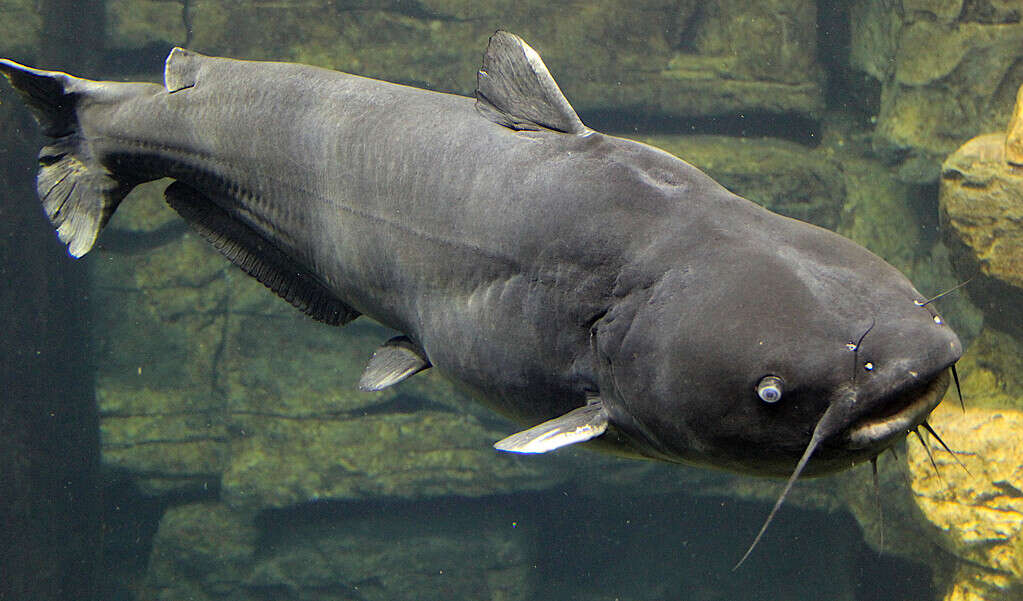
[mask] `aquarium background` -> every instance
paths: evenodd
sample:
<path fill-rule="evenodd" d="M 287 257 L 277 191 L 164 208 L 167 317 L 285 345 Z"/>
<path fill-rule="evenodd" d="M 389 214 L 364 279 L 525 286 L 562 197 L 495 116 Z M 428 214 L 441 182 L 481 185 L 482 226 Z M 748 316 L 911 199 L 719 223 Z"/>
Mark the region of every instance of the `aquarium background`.
<path fill-rule="evenodd" d="M 640 600 L 1015 600 L 1023 598 L 1023 190 L 1023 118 L 1015 99 L 1023 79 L 1023 5 L 1017 0 L 611 0 L 584 2 L 453 0 L 0 0 L 0 56 L 94 78 L 161 81 L 163 58 L 174 45 L 237 58 L 297 61 L 469 96 L 488 36 L 498 28 L 516 32 L 537 49 L 585 123 L 596 129 L 653 143 L 702 168 L 727 187 L 776 211 L 836 230 L 867 246 L 907 273 L 924 295 L 937 295 L 972 277 L 965 289 L 936 302 L 969 348 L 959 367 L 967 409 L 952 394 L 930 420 L 969 472 L 932 440 L 934 466 L 915 437 L 880 461 L 880 496 L 874 494 L 869 465 L 798 485 L 757 550 L 739 571 L 731 571 L 768 513 L 781 483 L 690 468 L 618 459 L 572 448 L 536 458 L 499 454 L 490 444 L 516 429 L 428 372 L 383 393 L 358 393 L 354 386 L 367 358 L 391 334 L 364 319 L 337 329 L 306 319 L 221 258 L 164 206 L 159 182 L 129 196 L 87 258 L 71 261 L 46 222 L 33 189 L 39 130 L 6 84 L 0 85 L 0 362 L 0 600 L 72 599 L 125 601 Z"/>

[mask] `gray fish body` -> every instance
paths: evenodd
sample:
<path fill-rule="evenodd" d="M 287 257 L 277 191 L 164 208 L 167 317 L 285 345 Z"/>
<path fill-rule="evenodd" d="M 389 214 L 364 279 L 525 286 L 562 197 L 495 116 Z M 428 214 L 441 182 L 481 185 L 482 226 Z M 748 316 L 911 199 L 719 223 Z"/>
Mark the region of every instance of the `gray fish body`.
<path fill-rule="evenodd" d="M 787 475 L 808 447 L 806 474 L 829 473 L 875 455 L 924 420 L 947 386 L 946 370 L 962 353 L 959 342 L 901 273 L 861 247 L 831 232 L 772 213 L 725 190 L 693 166 L 652 147 L 584 129 L 529 46 L 498 34 L 480 76 L 497 82 L 474 100 L 294 64 L 233 61 L 176 50 L 167 61 L 166 85 L 91 82 L 5 63 L 0 68 L 29 99 L 55 144 L 44 150 L 39 195 L 74 256 L 84 254 L 126 190 L 143 180 L 172 177 L 167 200 L 216 244 L 240 235 L 249 254 L 271 257 L 265 270 L 224 253 L 266 283 L 296 275 L 331 311 L 305 308 L 316 317 L 339 324 L 362 313 L 402 333 L 408 340 L 387 360 L 414 364 L 392 382 L 431 365 L 501 412 L 530 426 L 589 406 L 553 431 L 528 435 L 508 448 L 521 451 L 549 436 L 567 438 L 542 450 L 589 439 L 615 452 L 770 475 Z M 46 116 L 46 104 L 27 82 L 56 77 L 78 97 L 73 115 Z M 64 190 L 63 178 L 80 166 L 98 179 L 87 189 L 106 198 L 102 211 L 66 216 L 81 190 Z M 782 402 L 765 403 L 757 394 L 766 375 L 785 381 Z M 544 100 L 516 107 L 521 97 Z"/>
<path fill-rule="evenodd" d="M 643 166 L 678 167 L 678 159 L 637 143 L 596 133 L 584 138 L 548 131 L 517 132 L 489 122 L 476 111 L 472 100 L 301 65 L 249 62 L 185 55 L 180 60 L 196 62 L 198 84 L 169 95 L 161 85 L 126 113 L 120 104 L 116 118 L 95 112 L 97 131 L 109 127 L 117 138 L 105 151 L 129 174 L 151 169 L 153 177 L 170 175 L 202 192 L 309 268 L 345 305 L 407 335 L 424 349 L 435 367 L 477 391 L 501 411 L 527 421 L 547 419 L 578 404 L 586 387 L 596 390 L 589 340 L 589 322 L 609 305 L 606 296 L 627 258 L 641 250 L 628 229 L 656 227 L 673 199 L 669 188 L 647 178 Z M 650 204 L 645 215 L 635 215 L 634 187 L 650 188 Z M 725 191 L 688 165 L 698 183 L 721 195 Z"/>

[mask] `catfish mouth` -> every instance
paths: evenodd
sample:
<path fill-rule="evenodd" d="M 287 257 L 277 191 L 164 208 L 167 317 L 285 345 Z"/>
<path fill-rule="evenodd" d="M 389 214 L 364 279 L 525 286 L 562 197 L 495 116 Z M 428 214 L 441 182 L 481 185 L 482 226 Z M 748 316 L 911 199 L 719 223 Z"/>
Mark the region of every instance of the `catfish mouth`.
<path fill-rule="evenodd" d="M 925 383 L 900 392 L 884 403 L 879 411 L 861 418 L 851 425 L 846 435 L 850 447 L 855 449 L 875 446 L 888 442 L 892 439 L 906 434 L 920 425 L 942 400 L 950 383 L 950 369 L 946 368 Z"/>

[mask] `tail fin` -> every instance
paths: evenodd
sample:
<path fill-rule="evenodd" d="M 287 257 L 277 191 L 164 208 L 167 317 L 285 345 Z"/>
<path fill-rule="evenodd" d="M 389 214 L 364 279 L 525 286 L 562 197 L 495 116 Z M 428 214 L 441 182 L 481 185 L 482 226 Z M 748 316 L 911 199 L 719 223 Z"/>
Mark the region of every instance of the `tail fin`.
<path fill-rule="evenodd" d="M 78 103 L 85 97 L 105 96 L 109 98 L 127 91 L 124 84 L 90 81 L 59 72 L 38 70 L 4 59 L 0 59 L 0 73 L 6 77 L 32 110 L 43 131 L 52 141 L 39 152 L 40 169 L 37 178 L 37 190 L 47 215 L 73 257 L 81 257 L 91 249 L 99 233 L 121 201 L 133 187 L 134 183 L 118 181 L 93 154 L 89 142 L 80 129 L 77 111 Z"/>

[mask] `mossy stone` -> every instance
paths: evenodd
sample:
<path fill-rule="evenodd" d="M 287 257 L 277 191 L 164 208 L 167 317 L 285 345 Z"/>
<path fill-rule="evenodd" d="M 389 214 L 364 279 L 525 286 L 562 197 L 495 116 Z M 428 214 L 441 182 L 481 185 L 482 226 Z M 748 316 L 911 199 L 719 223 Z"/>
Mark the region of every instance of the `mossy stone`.
<path fill-rule="evenodd" d="M 882 84 L 881 100 L 874 140 L 874 150 L 896 169 L 898 176 L 905 181 L 920 184 L 932 183 L 938 179 L 941 160 L 965 140 L 980 133 L 1002 129 L 1023 78 L 1023 24 L 1019 23 L 1019 8 L 996 2 L 966 3 L 956 0 L 946 2 L 923 0 L 902 6 L 880 0 L 864 0 L 851 7 L 852 36 L 850 53 L 853 66 L 866 72 Z"/>
<path fill-rule="evenodd" d="M 487 37 L 500 28 L 518 33 L 537 48 L 577 109 L 584 111 L 640 110 L 656 114 L 687 115 L 718 115 L 742 111 L 817 114 L 823 109 L 823 72 L 816 59 L 816 4 L 808 0 L 773 0 L 752 4 L 735 0 L 710 4 L 670 0 L 604 0 L 573 5 L 568 19 L 566 6 L 533 0 L 519 3 L 430 0 L 415 2 L 317 3 L 192 3 L 187 6 L 191 37 L 186 31 L 183 10 L 168 10 L 168 3 L 157 0 L 114 0 L 109 7 L 114 42 L 129 49 L 159 40 L 181 45 L 188 38 L 193 48 L 202 52 L 255 59 L 292 60 L 434 89 L 471 94 Z"/>

